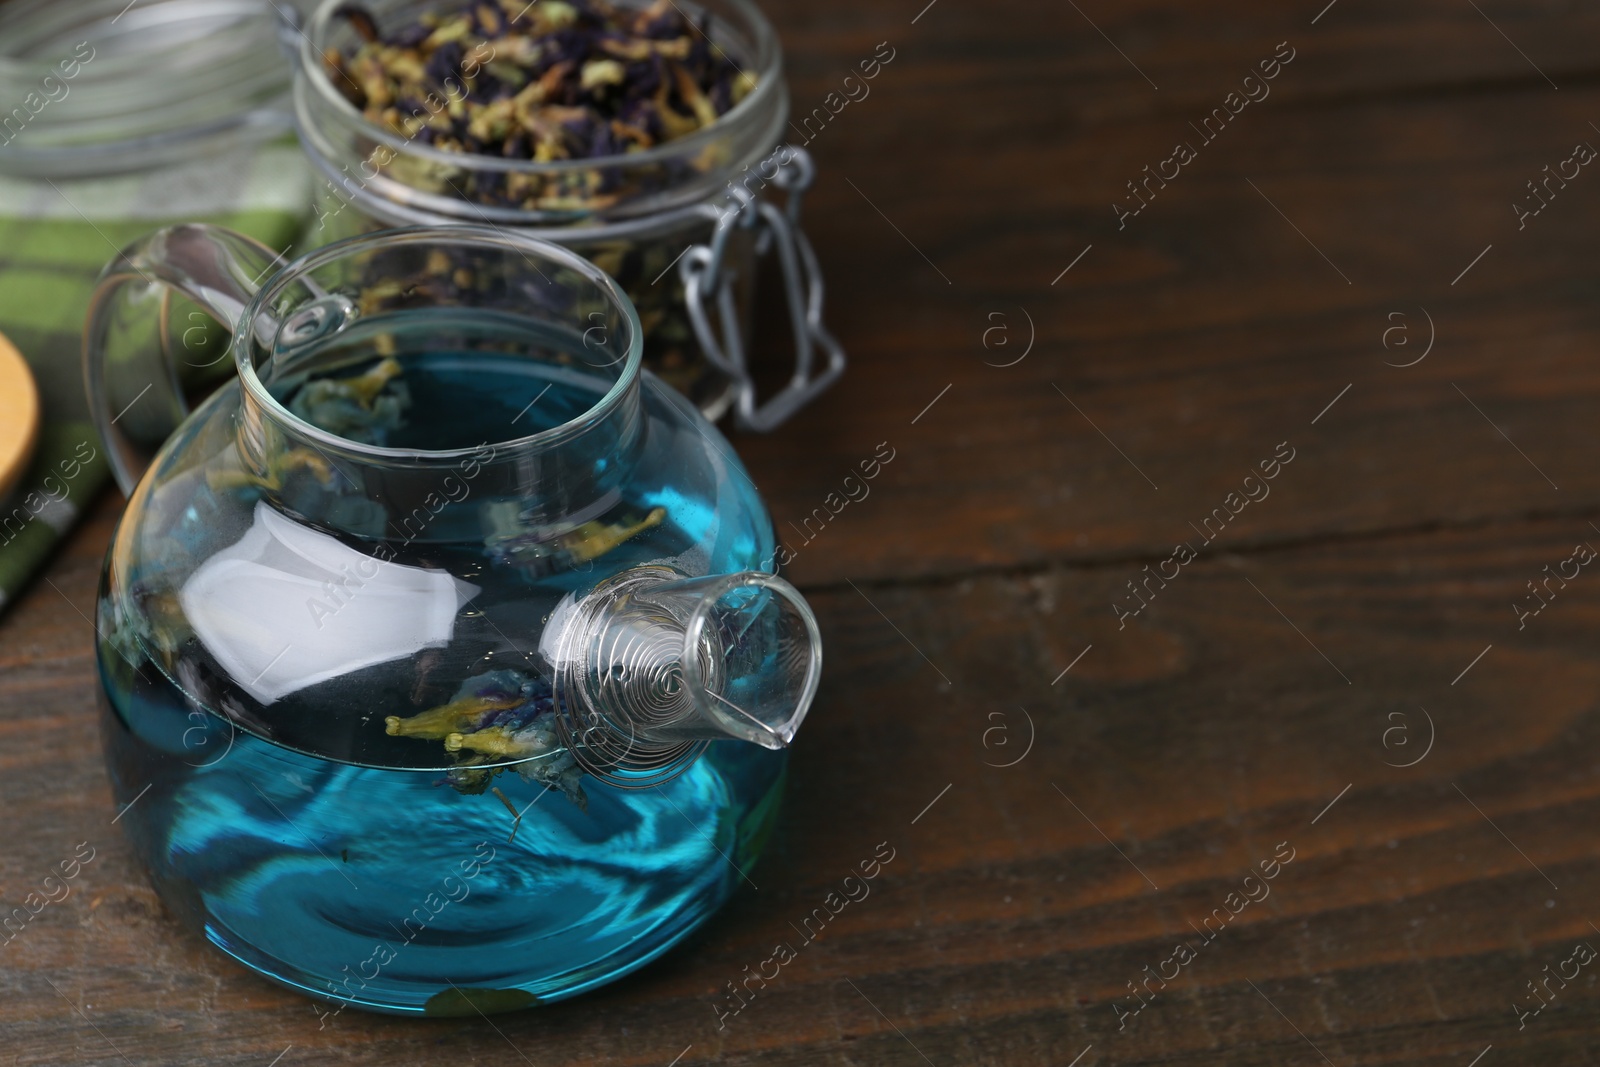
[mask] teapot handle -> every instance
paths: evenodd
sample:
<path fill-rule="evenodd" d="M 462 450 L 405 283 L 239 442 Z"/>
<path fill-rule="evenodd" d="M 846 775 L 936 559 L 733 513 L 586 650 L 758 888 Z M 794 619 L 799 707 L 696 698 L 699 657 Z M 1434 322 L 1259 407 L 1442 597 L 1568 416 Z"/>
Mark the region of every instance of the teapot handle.
<path fill-rule="evenodd" d="M 231 334 L 237 333 L 244 310 L 266 277 L 284 262 L 269 247 L 228 229 L 204 224 L 186 224 L 164 228 L 124 248 L 101 272 L 89 303 L 83 342 L 83 372 L 90 410 L 99 434 L 107 448 L 115 478 L 124 495 L 131 493 L 162 443 L 190 412 L 185 390 L 232 350 L 231 346 L 209 363 L 194 363 L 172 343 L 171 309 L 174 293 L 188 298 Z M 182 339 L 203 326 L 192 325 L 180 332 Z M 271 324 L 259 321 L 258 332 Z"/>

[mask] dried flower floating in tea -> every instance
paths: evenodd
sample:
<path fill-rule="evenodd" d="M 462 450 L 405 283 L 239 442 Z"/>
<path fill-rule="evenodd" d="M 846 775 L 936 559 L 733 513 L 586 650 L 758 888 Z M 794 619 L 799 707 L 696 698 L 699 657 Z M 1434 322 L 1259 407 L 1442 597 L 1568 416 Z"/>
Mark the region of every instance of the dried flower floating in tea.
<path fill-rule="evenodd" d="M 390 715 L 384 720 L 387 734 L 443 741 L 446 750 L 464 762 L 449 772 L 448 779 L 453 788 L 465 794 L 481 794 L 506 767 L 477 767 L 466 753 L 476 752 L 490 758 L 523 760 L 513 768 L 524 779 L 558 789 L 572 802 L 584 808 L 588 802 L 581 785 L 582 770 L 561 741 L 555 723 L 553 694 L 547 682 L 506 668 L 477 675 L 464 681 L 450 702 L 406 718 Z"/>
<path fill-rule="evenodd" d="M 665 509 L 658 507 L 637 520 L 625 518 L 615 524 L 594 520 L 574 526 L 556 527 L 530 525 L 524 518 L 521 505 L 514 500 L 485 504 L 483 511 L 484 522 L 490 531 L 486 539 L 486 552 L 495 563 L 515 567 L 531 578 L 586 564 L 603 556 L 640 533 L 658 526 L 665 519 Z"/>
<path fill-rule="evenodd" d="M 453 14 L 426 13 L 414 23 L 382 32 L 367 10 L 351 3 L 338 9 L 363 42 L 347 55 L 330 48 L 323 56 L 329 79 L 370 122 L 399 136 L 448 151 L 544 163 L 614 157 L 656 147 L 711 125 L 754 89 L 756 80 L 712 40 L 709 14 L 693 23 L 672 0 L 659 0 L 640 10 L 600 0 L 503 0 L 466 6 Z M 407 183 L 441 192 L 461 181 L 455 193 L 482 204 L 538 211 L 600 212 L 637 192 L 619 170 L 599 167 L 547 173 L 467 171 L 404 175 Z M 697 161 L 707 168 L 718 160 Z"/>
<path fill-rule="evenodd" d="M 383 445 L 388 431 L 398 428 L 411 400 L 406 384 L 399 379 L 403 372 L 400 363 L 392 357 L 387 357 L 366 372 L 346 378 L 320 378 L 308 382 L 296 391 L 288 406 L 293 414 L 328 432 L 356 442 Z"/>

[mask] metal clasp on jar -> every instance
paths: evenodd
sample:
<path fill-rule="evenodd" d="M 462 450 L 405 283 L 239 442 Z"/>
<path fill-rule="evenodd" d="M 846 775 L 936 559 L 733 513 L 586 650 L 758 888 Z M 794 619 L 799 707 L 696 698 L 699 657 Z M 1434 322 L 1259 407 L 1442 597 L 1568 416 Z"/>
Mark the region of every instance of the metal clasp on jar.
<path fill-rule="evenodd" d="M 780 145 L 762 166 L 763 172 L 775 167 L 773 183 L 788 193 L 784 207 L 762 200 L 740 185 L 729 189 L 738 206 L 720 214 L 709 244 L 691 247 L 679 262 L 687 310 L 698 342 L 709 361 L 735 382 L 734 419 L 740 429 L 764 432 L 772 430 L 831 385 L 844 372 L 846 354 L 822 323 L 824 285 L 816 257 L 799 224 L 802 197 L 815 178 L 815 165 L 803 147 Z M 728 242 L 736 227 L 754 231 L 757 255 L 777 249 L 795 342 L 795 369 L 787 385 L 761 404 L 748 366 L 731 273 L 722 269 Z M 707 311 L 708 301 L 716 308 L 720 330 L 714 328 Z"/>

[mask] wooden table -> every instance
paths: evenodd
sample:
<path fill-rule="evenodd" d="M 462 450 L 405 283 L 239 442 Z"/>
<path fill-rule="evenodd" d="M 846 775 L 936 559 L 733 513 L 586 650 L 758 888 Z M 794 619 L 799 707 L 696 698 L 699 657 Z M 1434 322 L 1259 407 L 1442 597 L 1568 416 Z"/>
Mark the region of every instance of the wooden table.
<path fill-rule="evenodd" d="M 769 5 L 786 42 L 796 114 L 808 114 L 885 40 L 895 57 L 810 143 L 822 171 L 806 223 L 829 276 L 828 318 L 853 357 L 846 381 L 776 435 L 737 441 L 798 554 L 791 573 L 819 611 L 829 652 L 824 688 L 799 742 L 782 827 L 749 890 L 689 945 L 641 973 L 580 1001 L 495 1020 L 410 1022 L 346 1013 L 320 1032 L 310 1003 L 251 976 L 173 925 L 121 843 L 96 746 L 89 612 L 100 558 L 120 501 L 105 501 L 0 627 L 1 799 L 9 816 L 0 899 L 12 907 L 80 840 L 99 850 L 69 899 L 44 911 L 4 952 L 0 1064 L 562 1064 L 691 1065 L 1574 1064 L 1594 1062 L 1600 966 L 1530 991 L 1599 939 L 1600 574 L 1543 582 L 1600 532 L 1596 413 L 1600 408 L 1600 176 L 1573 158 L 1577 143 L 1600 144 L 1599 13 L 1570 3 L 1451 0 L 1185 4 L 1174 0 L 1056 3 L 786 1 Z M 716 1025 L 717 995 L 882 840 L 898 851 L 869 900 L 850 907 L 724 1030 Z M 868 495 L 799 531 L 881 441 L 894 451 Z M 1243 81 L 1279 53 L 1273 79 Z"/>

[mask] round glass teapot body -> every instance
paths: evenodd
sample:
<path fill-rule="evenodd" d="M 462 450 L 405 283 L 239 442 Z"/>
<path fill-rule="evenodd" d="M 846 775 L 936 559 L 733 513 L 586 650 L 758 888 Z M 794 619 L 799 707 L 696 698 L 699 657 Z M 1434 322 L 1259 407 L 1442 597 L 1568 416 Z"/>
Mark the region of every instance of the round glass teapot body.
<path fill-rule="evenodd" d="M 228 231 L 189 225 L 159 232 L 108 266 L 90 316 L 85 355 L 91 396 L 124 488 L 140 473 L 108 555 L 96 613 L 106 752 L 123 825 L 169 908 L 225 952 L 267 977 L 341 1005 L 401 1013 L 476 1014 L 574 995 L 645 964 L 694 929 L 746 878 L 775 817 L 789 743 L 814 694 L 821 663 L 814 621 L 799 594 L 772 574 L 772 524 L 733 450 L 684 398 L 639 371 L 639 320 L 614 283 L 577 255 L 522 237 L 476 229 L 393 231 L 317 250 L 253 289 L 270 255 Z M 236 378 L 198 405 L 157 449 L 149 449 L 185 408 L 182 369 L 141 343 L 140 315 L 175 289 L 232 324 Z"/>

